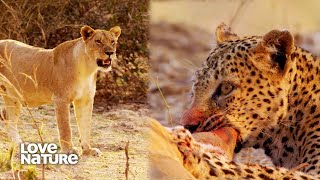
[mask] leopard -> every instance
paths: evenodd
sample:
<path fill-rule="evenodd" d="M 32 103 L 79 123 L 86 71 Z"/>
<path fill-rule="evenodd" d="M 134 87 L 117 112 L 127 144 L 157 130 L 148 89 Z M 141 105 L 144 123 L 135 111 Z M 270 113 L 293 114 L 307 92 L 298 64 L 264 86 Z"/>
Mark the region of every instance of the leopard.
<path fill-rule="evenodd" d="M 18 132 L 18 123 L 20 112 L 23 107 L 31 108 L 52 103 L 54 106 L 61 152 L 66 153 L 75 153 L 85 155 L 101 156 L 101 150 L 91 147 L 90 143 L 91 137 L 91 122 L 94 98 L 96 90 L 97 75 L 98 71 L 108 72 L 112 69 L 112 65 L 116 59 L 116 50 L 118 39 L 121 33 L 121 29 L 118 25 L 113 27 L 108 30 L 100 29 L 94 29 L 87 25 L 80 28 L 79 38 L 63 42 L 52 49 L 46 49 L 25 44 L 19 41 L 10 39 L 0 40 L 0 93 L 3 98 L 5 106 L 5 113 L 1 113 L 5 123 L 6 129 L 11 141 L 18 145 L 23 142 Z M 73 146 L 70 120 L 70 107 L 72 103 L 74 110 L 80 137 L 81 153 Z"/>
<path fill-rule="evenodd" d="M 320 59 L 309 52 L 295 45 L 294 36 L 287 30 L 274 29 L 262 36 L 248 36 L 240 37 L 225 24 L 221 23 L 215 31 L 217 44 L 210 53 L 202 65 L 194 74 L 191 95 L 191 103 L 182 116 L 180 124 L 188 130 L 182 129 L 177 137 L 184 137 L 178 139 L 177 145 L 184 157 L 185 168 L 194 169 L 198 166 L 205 166 L 201 169 L 206 170 L 206 177 L 227 177 L 232 180 L 235 176 L 247 179 L 319 179 L 320 169 L 320 70 Z M 207 132 L 216 130 L 222 127 L 232 127 L 238 132 L 239 136 L 236 147 L 233 151 L 238 152 L 243 148 L 250 147 L 264 149 L 265 154 L 270 157 L 277 168 L 267 167 L 256 165 L 242 165 L 229 162 L 208 153 L 201 153 L 198 147 L 191 144 L 196 144 L 187 132 Z M 295 172 L 288 176 L 288 170 L 298 168 Z M 198 173 L 198 177 L 204 178 L 204 175 Z"/>

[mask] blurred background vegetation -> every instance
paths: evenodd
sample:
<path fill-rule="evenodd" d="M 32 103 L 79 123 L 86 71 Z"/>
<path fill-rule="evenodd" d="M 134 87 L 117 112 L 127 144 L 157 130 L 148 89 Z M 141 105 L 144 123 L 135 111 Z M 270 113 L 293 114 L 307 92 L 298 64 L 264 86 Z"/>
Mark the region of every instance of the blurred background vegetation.
<path fill-rule="evenodd" d="M 98 76 L 96 103 L 104 104 L 108 104 L 134 102 L 144 103 L 146 100 L 146 93 L 148 85 L 148 47 L 147 49 L 149 17 L 148 12 L 149 5 L 148 0 L 45 0 L 1 0 L 0 5 L 0 39 L 15 39 L 31 45 L 47 48 L 53 48 L 62 42 L 80 37 L 80 28 L 84 25 L 89 25 L 94 28 L 105 29 L 109 30 L 112 26 L 119 25 L 122 29 L 122 34 L 119 39 L 118 56 L 118 62 L 111 73 L 104 74 L 100 73 Z"/>
<path fill-rule="evenodd" d="M 167 1 L 161 0 L 152 0 L 150 11 L 151 13 L 151 21 L 156 22 L 163 21 L 173 23 L 182 23 L 198 27 L 208 32 L 213 34 L 217 25 L 223 22 L 229 25 L 240 35 L 261 35 L 273 28 L 284 29 L 288 29 L 295 32 L 304 33 L 312 32 L 320 30 L 320 16 L 319 12 L 320 2 L 319 0 L 310 0 L 306 1 L 298 0 L 268 0 L 264 1 L 258 0 L 171 0 Z"/>

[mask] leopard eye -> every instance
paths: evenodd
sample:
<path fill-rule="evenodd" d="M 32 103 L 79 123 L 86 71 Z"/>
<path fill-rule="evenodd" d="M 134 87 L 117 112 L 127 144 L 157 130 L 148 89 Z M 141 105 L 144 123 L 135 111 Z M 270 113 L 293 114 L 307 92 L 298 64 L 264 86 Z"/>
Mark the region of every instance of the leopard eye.
<path fill-rule="evenodd" d="M 227 95 L 232 92 L 232 91 L 234 88 L 234 86 L 230 83 L 223 83 L 225 84 L 221 84 L 221 94 L 223 95 Z"/>
<path fill-rule="evenodd" d="M 220 96 L 225 96 L 231 93 L 235 88 L 235 87 L 232 83 L 228 82 L 224 82 L 220 84 L 213 95 L 212 98 L 215 99 Z"/>
<path fill-rule="evenodd" d="M 95 42 L 97 45 L 101 45 L 102 44 L 101 40 L 95 40 Z"/>

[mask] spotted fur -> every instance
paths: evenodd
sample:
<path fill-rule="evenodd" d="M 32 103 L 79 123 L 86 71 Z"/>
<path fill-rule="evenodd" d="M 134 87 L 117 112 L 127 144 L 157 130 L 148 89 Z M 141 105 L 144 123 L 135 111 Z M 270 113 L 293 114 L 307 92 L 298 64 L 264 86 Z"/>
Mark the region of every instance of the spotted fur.
<path fill-rule="evenodd" d="M 182 127 L 176 127 L 171 130 L 171 134 L 173 137 L 173 141 L 177 146 L 183 157 L 183 164 L 186 169 L 197 179 L 263 179 L 267 180 L 278 179 L 290 180 L 305 179 L 303 180 L 312 179 L 318 179 L 311 175 L 302 172 L 296 171 L 290 171 L 284 168 L 266 167 L 254 164 L 238 164 L 230 161 L 219 153 L 213 152 L 211 147 L 197 142 L 192 137 L 190 132 Z"/>
<path fill-rule="evenodd" d="M 195 73 L 192 95 L 192 103 L 190 108 L 186 111 L 180 123 L 191 131 L 210 131 L 222 126 L 230 126 L 238 130 L 242 140 L 238 144 L 236 151 L 244 147 L 264 148 L 266 154 L 271 157 L 275 165 L 289 169 L 296 167 L 303 163 L 309 164 L 300 170 L 306 173 L 316 175 L 320 174 L 320 72 L 320 59 L 308 52 L 294 45 L 294 40 L 291 34 L 287 31 L 274 30 L 263 36 L 254 36 L 241 38 L 232 33 L 224 24 L 217 28 L 218 43 L 200 69 Z M 278 169 L 273 169 L 274 173 Z M 232 174 L 237 174 L 234 170 Z"/>

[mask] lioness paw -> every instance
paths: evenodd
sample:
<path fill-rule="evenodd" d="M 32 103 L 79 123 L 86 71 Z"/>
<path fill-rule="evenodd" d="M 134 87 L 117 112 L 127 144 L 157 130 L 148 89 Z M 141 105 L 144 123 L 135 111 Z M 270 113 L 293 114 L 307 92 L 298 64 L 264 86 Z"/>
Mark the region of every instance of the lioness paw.
<path fill-rule="evenodd" d="M 75 147 L 73 147 L 69 149 L 63 149 L 62 148 L 61 153 L 66 154 L 75 154 L 79 155 L 80 154 L 78 149 Z"/>
<path fill-rule="evenodd" d="M 91 149 L 83 150 L 82 155 L 90 155 L 98 157 L 101 156 L 102 153 L 99 149 L 95 148 L 89 148 Z"/>

